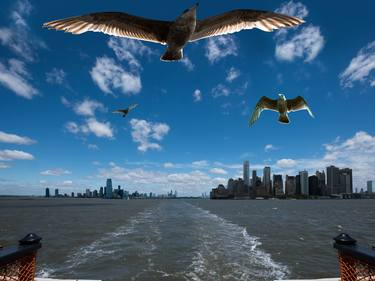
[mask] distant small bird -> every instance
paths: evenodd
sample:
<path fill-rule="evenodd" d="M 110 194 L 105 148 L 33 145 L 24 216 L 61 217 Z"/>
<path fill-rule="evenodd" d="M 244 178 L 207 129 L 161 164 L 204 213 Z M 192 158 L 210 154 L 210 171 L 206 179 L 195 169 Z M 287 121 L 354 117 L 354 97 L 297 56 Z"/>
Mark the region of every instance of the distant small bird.
<path fill-rule="evenodd" d="M 122 114 L 123 117 L 126 117 L 127 116 L 129 112 L 136 108 L 138 105 L 139 104 L 135 104 L 131 105 L 127 108 L 126 109 L 122 109 L 114 110 L 113 113 L 117 113 Z"/>
<path fill-rule="evenodd" d="M 276 29 L 295 26 L 304 22 L 302 19 L 295 17 L 272 12 L 257 10 L 244 9 L 234 10 L 202 20 L 197 20 L 196 14 L 196 10 L 199 3 L 186 10 L 174 21 L 168 21 L 154 20 L 119 12 L 107 12 L 93 13 L 44 23 L 43 27 L 51 29 L 61 30 L 75 34 L 81 34 L 89 31 L 100 32 L 111 35 L 153 42 L 169 46 L 160 60 L 171 61 L 179 60 L 183 58 L 183 48 L 189 42 L 196 41 L 205 38 L 237 32 L 246 29 L 258 28 L 264 31 L 270 32 Z"/>
<path fill-rule="evenodd" d="M 253 113 L 249 121 L 249 126 L 251 126 L 259 119 L 260 115 L 263 110 L 271 110 L 280 113 L 278 121 L 281 123 L 287 124 L 290 122 L 288 117 L 288 113 L 301 110 L 307 110 L 311 117 L 315 118 L 314 117 L 307 103 L 303 97 L 299 96 L 293 99 L 286 99 L 285 95 L 279 93 L 279 97 L 276 101 L 265 96 L 260 99 L 256 105 Z"/>

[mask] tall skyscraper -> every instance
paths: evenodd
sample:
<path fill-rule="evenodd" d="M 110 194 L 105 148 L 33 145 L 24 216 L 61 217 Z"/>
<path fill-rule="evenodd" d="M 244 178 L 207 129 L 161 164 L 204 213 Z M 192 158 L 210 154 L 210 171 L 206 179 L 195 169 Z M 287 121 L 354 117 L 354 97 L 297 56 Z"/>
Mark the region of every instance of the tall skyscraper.
<path fill-rule="evenodd" d="M 59 197 L 59 189 L 55 189 L 55 197 Z"/>
<path fill-rule="evenodd" d="M 271 168 L 266 166 L 263 170 L 263 183 L 268 193 L 268 194 L 272 194 L 271 181 Z"/>
<path fill-rule="evenodd" d="M 301 194 L 302 195 L 309 195 L 309 189 L 308 172 L 306 171 L 301 171 L 300 173 L 299 171 L 300 178 Z"/>
<path fill-rule="evenodd" d="M 254 170 L 252 172 L 252 181 L 251 179 L 252 183 L 252 187 L 254 188 L 256 187 L 257 177 L 257 172 L 258 171 Z"/>
<path fill-rule="evenodd" d="M 245 185 L 250 186 L 249 169 L 250 168 L 249 165 L 249 161 L 244 161 L 243 166 L 243 177 Z"/>
<path fill-rule="evenodd" d="M 113 193 L 112 185 L 112 181 L 111 179 L 107 179 L 106 183 L 105 192 L 105 198 L 110 199 L 112 198 L 112 191 Z"/>
<path fill-rule="evenodd" d="M 99 192 L 99 197 L 102 198 L 104 197 L 104 191 L 103 187 L 100 187 Z"/>
<path fill-rule="evenodd" d="M 50 197 L 50 190 L 51 189 L 47 188 L 45 190 L 45 197 L 48 197 L 46 198 Z"/>
<path fill-rule="evenodd" d="M 285 186 L 285 194 L 288 196 L 292 196 L 296 194 L 296 178 L 294 176 L 290 176 L 286 175 Z"/>
<path fill-rule="evenodd" d="M 284 194 L 283 189 L 283 184 L 282 175 L 275 175 L 274 173 L 273 178 L 273 184 L 274 196 L 279 196 Z"/>
<path fill-rule="evenodd" d="M 322 194 L 321 193 L 319 187 L 319 181 L 317 176 L 315 175 L 313 175 L 308 178 L 309 194 L 310 195 L 314 196 L 318 196 Z"/>
<path fill-rule="evenodd" d="M 367 191 L 368 193 L 372 193 L 373 191 L 373 181 L 367 181 Z"/>
<path fill-rule="evenodd" d="M 318 186 L 320 194 L 324 196 L 328 195 L 327 189 L 326 186 L 326 182 L 324 169 L 322 172 L 318 171 L 316 171 L 316 175 L 318 179 Z"/>
<path fill-rule="evenodd" d="M 352 170 L 348 168 L 340 169 L 334 166 L 329 166 L 331 167 L 327 167 L 327 187 L 330 194 L 352 193 L 353 193 L 353 189 Z"/>
<path fill-rule="evenodd" d="M 298 195 L 301 195 L 301 179 L 300 175 L 296 175 L 296 193 L 294 194 Z"/>

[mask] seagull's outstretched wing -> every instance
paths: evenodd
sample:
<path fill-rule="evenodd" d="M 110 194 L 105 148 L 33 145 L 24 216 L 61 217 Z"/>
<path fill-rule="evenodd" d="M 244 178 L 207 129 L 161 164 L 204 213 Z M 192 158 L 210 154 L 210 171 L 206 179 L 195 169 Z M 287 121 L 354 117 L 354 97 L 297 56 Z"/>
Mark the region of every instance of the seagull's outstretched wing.
<path fill-rule="evenodd" d="M 302 110 L 307 110 L 311 117 L 315 117 L 314 116 L 305 100 L 302 96 L 299 96 L 293 99 L 288 99 L 287 102 L 287 106 L 288 112 L 290 112 Z"/>
<path fill-rule="evenodd" d="M 189 41 L 194 41 L 213 36 L 223 35 L 225 34 L 237 32 L 246 29 L 250 29 L 257 28 L 269 32 L 274 31 L 272 30 L 287 27 L 291 27 L 305 22 L 302 19 L 277 13 L 264 11 L 245 9 L 240 10 L 235 10 L 225 13 L 207 18 L 201 21 L 198 21 L 195 31 Z"/>
<path fill-rule="evenodd" d="M 134 109 L 139 105 L 137 104 L 133 104 L 129 106 L 128 111 L 130 111 Z"/>
<path fill-rule="evenodd" d="M 277 100 L 270 99 L 265 96 L 263 96 L 258 102 L 255 107 L 254 111 L 249 121 L 249 126 L 251 126 L 259 119 L 260 115 L 263 110 L 269 110 L 278 111 L 277 108 Z"/>
<path fill-rule="evenodd" d="M 128 109 L 117 109 L 119 110 L 114 110 L 113 113 L 117 113 L 126 115 L 129 111 Z"/>
<path fill-rule="evenodd" d="M 168 21 L 152 20 L 119 12 L 102 12 L 100 13 L 94 13 L 48 22 L 43 24 L 43 27 L 51 29 L 61 30 L 75 34 L 81 34 L 89 31 L 96 32 L 100 32 L 111 35 L 154 42 L 157 43 L 166 44 L 167 37 L 171 23 Z"/>

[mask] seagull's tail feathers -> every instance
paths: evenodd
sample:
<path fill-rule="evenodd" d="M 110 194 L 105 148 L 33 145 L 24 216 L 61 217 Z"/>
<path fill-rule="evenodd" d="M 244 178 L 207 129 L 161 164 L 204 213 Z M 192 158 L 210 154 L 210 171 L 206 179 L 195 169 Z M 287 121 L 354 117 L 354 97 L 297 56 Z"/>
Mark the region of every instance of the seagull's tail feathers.
<path fill-rule="evenodd" d="M 281 123 L 287 124 L 290 123 L 288 116 L 285 114 L 280 114 L 278 121 Z"/>
<path fill-rule="evenodd" d="M 160 59 L 163 61 L 177 61 L 183 58 L 183 51 L 182 49 L 176 50 L 167 49 L 167 50 L 164 54 Z"/>

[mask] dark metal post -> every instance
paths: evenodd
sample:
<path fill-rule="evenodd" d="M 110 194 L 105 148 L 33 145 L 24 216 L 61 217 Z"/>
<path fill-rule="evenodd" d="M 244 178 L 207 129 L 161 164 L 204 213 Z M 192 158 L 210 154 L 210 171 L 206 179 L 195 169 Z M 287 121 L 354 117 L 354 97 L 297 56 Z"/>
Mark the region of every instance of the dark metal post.
<path fill-rule="evenodd" d="M 342 233 L 333 239 L 335 240 L 334 246 L 338 251 L 340 268 L 340 272 L 341 280 L 344 281 L 371 280 L 375 280 L 375 252 L 372 248 L 367 248 L 357 245 L 356 240 L 351 237 L 348 234 Z"/>
<path fill-rule="evenodd" d="M 33 281 L 35 276 L 36 264 L 36 254 L 38 249 L 41 248 L 41 238 L 35 234 L 31 233 L 20 240 L 18 246 L 13 246 L 0 248 L 0 277 L 6 280 Z"/>

